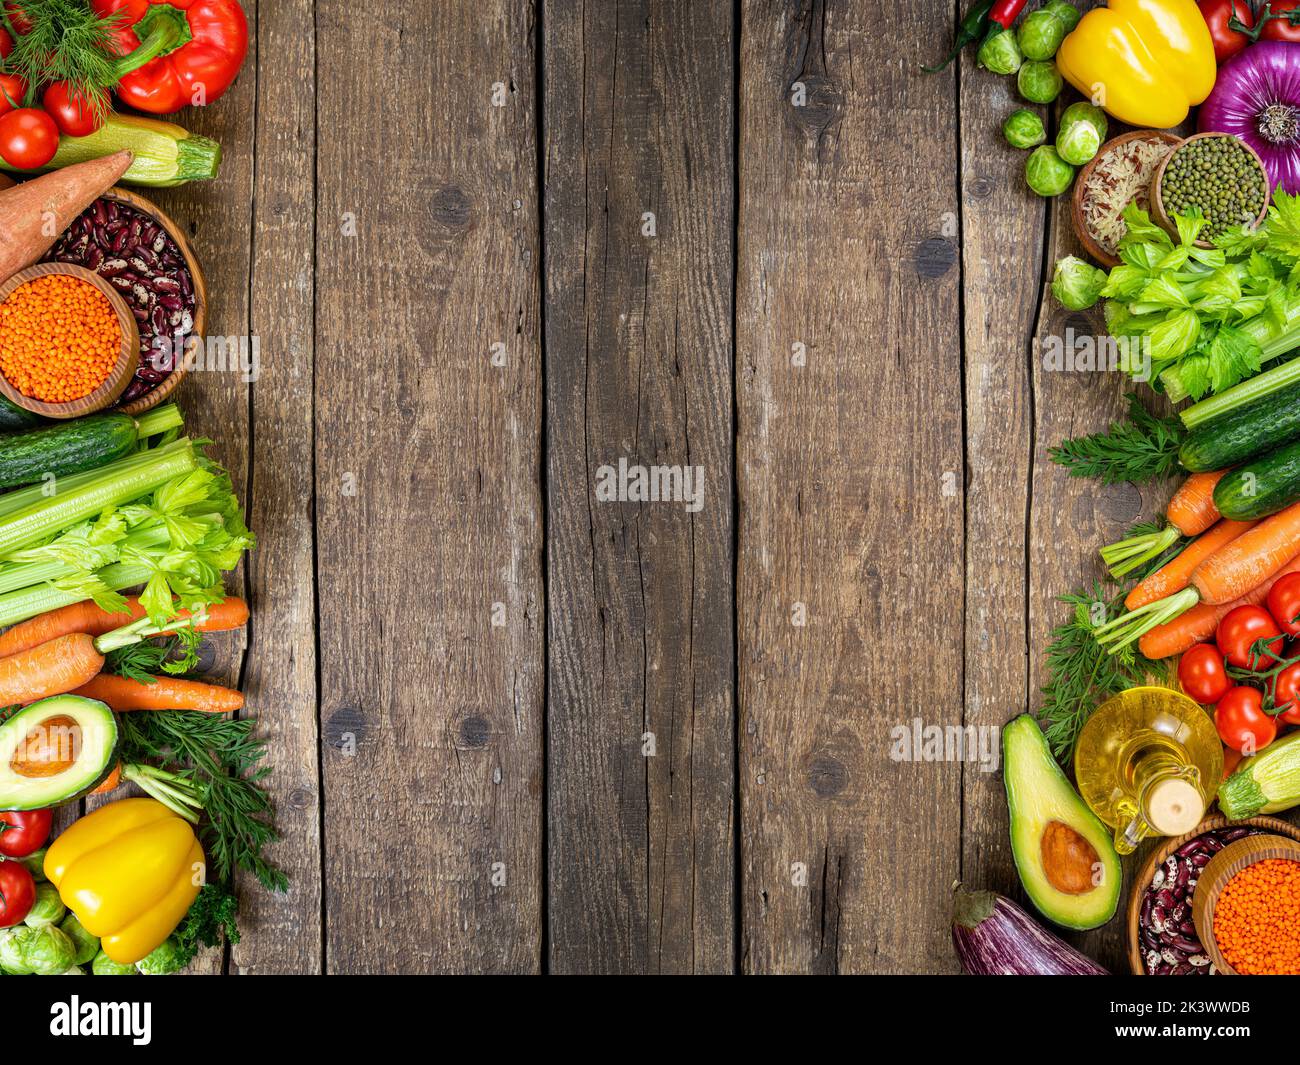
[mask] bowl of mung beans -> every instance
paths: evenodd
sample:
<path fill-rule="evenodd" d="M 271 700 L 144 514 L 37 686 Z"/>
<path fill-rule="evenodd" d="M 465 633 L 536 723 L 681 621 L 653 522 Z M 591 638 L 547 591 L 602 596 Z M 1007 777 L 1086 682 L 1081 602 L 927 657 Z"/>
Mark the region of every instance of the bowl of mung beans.
<path fill-rule="evenodd" d="M 1150 199 L 1154 220 L 1176 238 L 1178 230 L 1173 215 L 1186 216 L 1198 208 L 1207 220 L 1196 243 L 1203 248 L 1212 247 L 1213 238 L 1242 225 L 1253 227 L 1263 222 L 1269 202 L 1266 172 L 1256 152 L 1242 140 L 1230 134 L 1209 132 L 1196 134 L 1181 141 L 1165 158 L 1153 175 Z"/>

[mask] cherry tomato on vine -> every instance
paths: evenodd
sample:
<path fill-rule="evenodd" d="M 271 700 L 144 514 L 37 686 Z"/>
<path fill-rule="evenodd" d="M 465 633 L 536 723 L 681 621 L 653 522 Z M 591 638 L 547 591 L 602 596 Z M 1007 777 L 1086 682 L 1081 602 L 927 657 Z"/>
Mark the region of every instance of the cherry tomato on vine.
<path fill-rule="evenodd" d="M 22 106 L 23 101 L 26 94 L 26 83 L 17 75 L 0 73 L 0 116 Z"/>
<path fill-rule="evenodd" d="M 12 39 L 4 29 L 0 29 L 0 58 L 5 58 L 10 54 L 13 48 L 13 43 Z"/>
<path fill-rule="evenodd" d="M 1263 749 L 1275 738 L 1277 730 L 1276 721 L 1263 710 L 1263 695 L 1259 690 L 1246 686 L 1238 686 L 1231 689 L 1218 703 L 1214 715 L 1216 727 L 1221 739 L 1226 745 L 1249 755 Z"/>
<path fill-rule="evenodd" d="M 12 858 L 24 858 L 39 850 L 48 840 L 52 824 L 52 809 L 30 811 L 0 811 L 0 856 Z"/>
<path fill-rule="evenodd" d="M 1267 608 L 1283 632 L 1290 636 L 1300 636 L 1300 571 L 1287 574 L 1276 581 L 1270 590 L 1267 600 Z"/>
<path fill-rule="evenodd" d="M 1269 685 L 1275 707 L 1289 707 L 1275 716 L 1277 720 L 1286 724 L 1300 725 L 1300 662 L 1295 662 L 1281 670 Z"/>
<path fill-rule="evenodd" d="M 1234 748 L 1224 746 L 1224 771 L 1221 779 L 1226 780 L 1238 767 L 1243 758 L 1242 753 Z"/>
<path fill-rule="evenodd" d="M 1185 692 L 1192 698 L 1201 704 L 1216 704 L 1234 684 L 1227 674 L 1223 655 L 1210 643 L 1200 643 L 1188 650 L 1181 658 L 1178 668 L 1178 678 Z"/>
<path fill-rule="evenodd" d="M 1281 630 L 1269 612 L 1260 606 L 1244 605 L 1231 610 L 1220 622 L 1216 636 L 1217 646 L 1231 664 L 1240 668 L 1263 670 L 1270 668 L 1281 654 L 1284 642 Z M 1270 640 L 1266 647 L 1272 654 L 1256 655 L 1253 650 L 1256 642 L 1262 639 Z"/>
<path fill-rule="evenodd" d="M 101 116 L 106 108 L 102 101 L 96 107 L 96 102 L 72 90 L 67 82 L 53 82 L 45 89 L 42 99 L 44 110 L 49 114 L 63 134 L 77 137 L 91 135 L 103 125 Z"/>
<path fill-rule="evenodd" d="M 0 861 L 0 928 L 10 927 L 23 921 L 29 912 L 35 900 L 35 884 L 31 874 L 21 863 L 14 861 Z"/>
<path fill-rule="evenodd" d="M 57 149 L 59 136 L 58 128 L 53 119 L 43 111 L 36 108 L 21 108 L 0 116 L 0 156 L 13 167 L 20 169 L 34 169 L 44 166 L 52 159 Z"/>
<path fill-rule="evenodd" d="M 1248 39 L 1243 33 L 1229 28 L 1229 23 L 1235 17 L 1243 26 L 1254 28 L 1254 16 L 1247 0 L 1199 0 L 1198 7 L 1209 29 L 1214 48 L 1216 64 L 1221 65 L 1246 47 Z"/>
<path fill-rule="evenodd" d="M 1293 25 L 1290 19 L 1290 12 L 1300 6 L 1300 0 L 1272 0 L 1269 10 L 1275 17 L 1268 21 L 1261 32 L 1261 39 L 1292 42 L 1300 42 L 1300 24 Z"/>

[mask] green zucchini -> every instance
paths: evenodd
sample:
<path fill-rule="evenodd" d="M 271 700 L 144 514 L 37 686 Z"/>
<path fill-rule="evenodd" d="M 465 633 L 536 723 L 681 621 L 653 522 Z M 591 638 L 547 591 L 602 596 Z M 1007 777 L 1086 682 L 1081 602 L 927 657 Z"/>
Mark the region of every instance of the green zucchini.
<path fill-rule="evenodd" d="M 1211 472 L 1256 458 L 1286 443 L 1300 438 L 1300 385 L 1296 385 L 1205 423 L 1190 431 L 1180 448 L 1179 459 L 1184 468 L 1192 472 Z"/>
<path fill-rule="evenodd" d="M 1233 469 L 1218 481 L 1214 491 L 1214 502 L 1223 517 L 1241 521 L 1258 519 L 1275 513 L 1300 500 L 1300 441 L 1293 441 L 1251 462 Z"/>
<path fill-rule="evenodd" d="M 15 404 L 2 394 L 0 394 L 0 433 L 5 433 L 27 429 L 46 423 L 44 418 Z"/>
<path fill-rule="evenodd" d="M 127 455 L 136 447 L 139 436 L 135 419 L 123 413 L 107 413 L 58 423 L 0 437 L 0 487 L 12 487 L 37 483 L 50 475 L 59 477 L 95 469 Z"/>
<path fill-rule="evenodd" d="M 1300 731 L 1272 743 L 1258 754 L 1239 763 L 1239 768 L 1221 783 L 1218 794 L 1220 810 L 1229 819 L 1234 820 L 1279 812 L 1300 805 Z"/>

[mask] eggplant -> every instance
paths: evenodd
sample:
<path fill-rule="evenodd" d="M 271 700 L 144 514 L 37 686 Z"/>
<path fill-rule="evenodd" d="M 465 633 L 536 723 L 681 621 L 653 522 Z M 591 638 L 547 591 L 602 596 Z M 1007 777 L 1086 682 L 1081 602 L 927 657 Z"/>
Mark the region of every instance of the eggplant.
<path fill-rule="evenodd" d="M 1040 926 L 1021 908 L 1005 897 L 990 891 L 967 891 L 958 884 L 954 891 L 952 938 L 964 971 L 972 975 L 1109 975 L 1108 971 Z"/>

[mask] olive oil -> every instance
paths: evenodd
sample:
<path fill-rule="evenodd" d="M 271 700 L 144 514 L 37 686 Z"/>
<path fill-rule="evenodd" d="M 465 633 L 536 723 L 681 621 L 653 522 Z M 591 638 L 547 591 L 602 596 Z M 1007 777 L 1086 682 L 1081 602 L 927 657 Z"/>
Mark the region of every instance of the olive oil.
<path fill-rule="evenodd" d="M 1222 746 L 1211 718 L 1201 706 L 1183 694 L 1165 687 L 1136 687 L 1111 698 L 1095 711 L 1080 732 L 1075 755 L 1075 777 L 1081 796 L 1100 819 L 1115 830 L 1115 848 L 1121 854 L 1132 852 L 1140 840 L 1151 835 L 1178 836 L 1196 827 L 1216 792 L 1223 768 Z"/>

